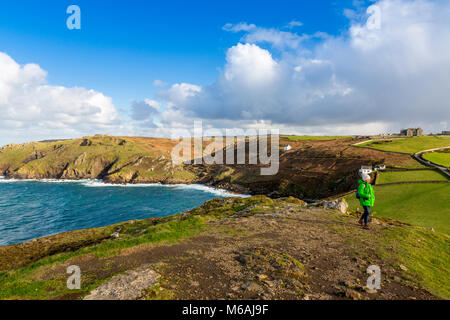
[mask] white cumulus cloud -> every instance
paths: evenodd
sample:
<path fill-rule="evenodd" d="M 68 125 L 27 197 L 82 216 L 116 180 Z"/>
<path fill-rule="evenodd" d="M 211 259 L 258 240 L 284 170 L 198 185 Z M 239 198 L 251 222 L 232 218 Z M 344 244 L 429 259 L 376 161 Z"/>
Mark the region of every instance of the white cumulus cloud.
<path fill-rule="evenodd" d="M 372 7 L 361 14 L 346 15 L 352 19 L 349 29 L 338 36 L 321 37 L 322 33 L 301 36 L 272 28 L 268 29 L 245 23 L 224 25 L 224 30 L 245 33 L 240 42 L 227 51 L 225 66 L 214 83 L 200 87 L 192 84 L 177 84 L 157 95 L 168 103 L 169 107 L 164 110 L 161 118 L 168 124 L 190 119 L 209 119 L 212 124 L 233 122 L 251 126 L 259 123 L 302 132 L 330 133 L 348 131 L 354 133 L 360 127 L 362 133 L 375 133 L 381 131 L 398 131 L 401 127 L 421 126 L 428 130 L 441 131 L 443 121 L 450 119 L 450 104 L 448 97 L 450 78 L 450 2 L 425 0 L 380 0 L 371 3 Z M 322 39 L 307 46 L 302 41 L 314 37 Z M 269 44 L 269 48 L 264 48 L 263 44 Z"/>
<path fill-rule="evenodd" d="M 111 99 L 99 92 L 78 87 L 71 88 L 49 85 L 46 82 L 47 73 L 36 64 L 20 65 L 5 53 L 0 52 L 0 141 L 2 145 L 11 142 L 21 142 L 39 139 L 73 137 L 88 134 L 108 132 L 112 134 L 123 128 L 121 120 Z"/>

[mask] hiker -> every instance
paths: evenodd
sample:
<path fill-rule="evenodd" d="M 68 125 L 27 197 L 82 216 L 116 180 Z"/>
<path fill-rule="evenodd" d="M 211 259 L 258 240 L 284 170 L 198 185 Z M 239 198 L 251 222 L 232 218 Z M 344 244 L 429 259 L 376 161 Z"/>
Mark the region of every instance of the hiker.
<path fill-rule="evenodd" d="M 360 203 L 364 210 L 364 212 L 360 218 L 359 222 L 362 226 L 364 224 L 363 228 L 368 230 L 368 221 L 370 213 L 370 207 L 374 206 L 375 199 L 374 190 L 371 184 L 370 185 L 371 180 L 371 176 L 366 173 L 362 173 L 361 176 L 362 179 L 359 180 L 358 183 L 357 197 L 360 199 Z"/>

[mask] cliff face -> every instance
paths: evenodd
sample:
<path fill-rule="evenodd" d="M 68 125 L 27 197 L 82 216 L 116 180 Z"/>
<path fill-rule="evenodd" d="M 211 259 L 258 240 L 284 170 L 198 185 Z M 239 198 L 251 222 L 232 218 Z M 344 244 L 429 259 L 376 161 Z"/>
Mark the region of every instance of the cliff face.
<path fill-rule="evenodd" d="M 276 197 L 294 196 L 303 199 L 318 199 L 346 192 L 356 187 L 358 175 L 357 174 L 362 165 L 371 165 L 384 164 L 390 167 L 410 167 L 421 166 L 408 155 L 385 152 L 364 148 L 356 148 L 351 145 L 357 142 L 352 139 L 316 140 L 301 140 L 295 141 L 280 137 L 280 146 L 289 145 L 293 148 L 287 152 L 280 150 L 279 169 L 278 174 L 271 176 L 264 176 L 260 174 L 261 165 L 202 165 L 196 167 L 203 182 L 210 183 L 219 187 L 236 187 L 250 190 L 255 194 L 266 194 Z M 250 149 L 246 145 L 246 150 Z"/>
<path fill-rule="evenodd" d="M 168 151 L 149 144 L 144 144 L 137 139 L 102 136 L 96 136 L 87 138 L 52 142 L 40 142 L 17 145 L 8 145 L 1 149 L 0 156 L 0 173 L 8 178 L 29 179 L 44 179 L 48 178 L 69 179 L 102 179 L 113 182 L 120 183 L 155 182 L 191 182 L 196 176 L 181 166 L 173 166 Z M 168 144 L 173 142 L 168 140 L 163 142 Z"/>
<path fill-rule="evenodd" d="M 288 144 L 292 146 L 291 150 L 286 152 L 280 151 L 279 173 L 272 176 L 264 176 L 260 174 L 261 166 L 245 164 L 203 165 L 173 165 L 171 159 L 171 151 L 178 142 L 167 139 L 124 137 L 96 136 L 72 140 L 30 143 L 19 145 L 9 145 L 0 149 L 0 175 L 4 175 L 8 178 L 31 179 L 57 178 L 66 179 L 100 179 L 114 183 L 203 183 L 235 191 L 239 193 L 268 194 L 274 197 L 293 196 L 304 199 L 316 199 L 330 196 L 351 190 L 356 184 L 357 172 L 361 165 L 371 165 L 381 163 L 391 166 L 410 166 L 413 161 L 408 155 L 404 155 L 352 147 L 353 140 L 347 139 L 320 141 L 294 141 L 284 138 L 280 138 L 280 146 Z"/>

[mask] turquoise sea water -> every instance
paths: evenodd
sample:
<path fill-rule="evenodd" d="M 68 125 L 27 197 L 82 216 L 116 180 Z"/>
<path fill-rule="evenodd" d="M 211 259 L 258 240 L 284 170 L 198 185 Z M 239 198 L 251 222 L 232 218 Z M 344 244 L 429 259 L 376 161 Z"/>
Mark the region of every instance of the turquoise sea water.
<path fill-rule="evenodd" d="M 223 198 L 232 195 L 223 191 L 199 185 L 115 185 L 105 184 L 100 181 L 87 180 L 83 181 L 65 181 L 57 180 L 35 181 L 5 180 L 0 178 L 0 245 L 14 244 L 36 238 L 73 230 L 105 226 L 123 221 L 171 215 L 194 208 L 213 198 Z"/>

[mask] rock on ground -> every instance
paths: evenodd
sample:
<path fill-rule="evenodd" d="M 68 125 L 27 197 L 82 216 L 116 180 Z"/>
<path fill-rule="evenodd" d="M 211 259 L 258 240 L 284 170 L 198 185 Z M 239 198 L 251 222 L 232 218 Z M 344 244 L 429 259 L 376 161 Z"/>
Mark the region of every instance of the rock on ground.
<path fill-rule="evenodd" d="M 136 270 L 131 270 L 123 274 L 115 276 L 108 281 L 92 291 L 89 295 L 84 298 L 84 300 L 132 300 L 141 298 L 145 289 L 150 288 L 158 284 L 158 279 L 160 275 L 147 267 Z"/>
<path fill-rule="evenodd" d="M 348 209 L 348 205 L 347 201 L 343 198 L 339 198 L 341 199 L 338 199 L 330 201 L 325 201 L 323 204 L 324 209 L 331 209 L 338 210 L 342 213 L 346 213 Z"/>

